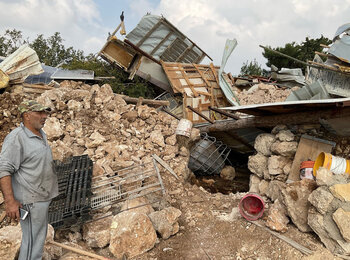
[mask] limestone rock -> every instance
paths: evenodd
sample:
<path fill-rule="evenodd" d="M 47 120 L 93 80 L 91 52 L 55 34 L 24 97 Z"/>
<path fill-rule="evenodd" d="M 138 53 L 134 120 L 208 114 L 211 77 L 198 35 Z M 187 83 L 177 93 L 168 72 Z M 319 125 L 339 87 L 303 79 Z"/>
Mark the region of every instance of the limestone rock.
<path fill-rule="evenodd" d="M 263 196 L 266 195 L 267 191 L 268 193 L 269 186 L 269 182 L 265 180 L 262 180 L 259 184 L 259 194 Z"/>
<path fill-rule="evenodd" d="M 330 190 L 334 197 L 335 197 L 341 200 L 346 202 L 350 202 L 350 183 L 346 183 L 348 184 L 336 184 L 330 187 Z"/>
<path fill-rule="evenodd" d="M 261 180 L 259 177 L 253 174 L 250 175 L 249 192 L 255 193 L 259 193 L 259 184 Z"/>
<path fill-rule="evenodd" d="M 276 141 L 278 142 L 274 142 L 271 146 L 271 152 L 275 154 L 287 157 L 291 157 L 295 155 L 297 149 L 298 143 L 296 142 L 290 142 L 282 141 L 284 142 Z"/>
<path fill-rule="evenodd" d="M 81 111 L 83 109 L 83 105 L 82 103 L 75 100 L 69 100 L 67 104 L 69 110 L 77 112 Z"/>
<path fill-rule="evenodd" d="M 315 210 L 316 209 L 311 208 L 308 214 L 308 224 L 311 228 L 318 236 L 326 247 L 329 250 L 334 253 L 343 253 L 339 249 L 337 242 L 330 238 L 330 237 L 325 229 L 325 225 L 323 216 Z"/>
<path fill-rule="evenodd" d="M 154 210 L 150 204 L 150 202 L 147 198 L 143 197 L 139 197 L 137 198 L 126 200 L 122 206 L 121 211 L 129 210 L 129 211 L 141 213 L 148 215 L 152 212 L 154 212 Z"/>
<path fill-rule="evenodd" d="M 124 118 L 128 120 L 129 122 L 133 122 L 137 119 L 138 115 L 137 111 L 135 110 L 131 110 L 133 111 L 127 111 L 127 112 L 123 114 L 122 118 Z"/>
<path fill-rule="evenodd" d="M 348 242 L 350 242 L 350 212 L 345 211 L 341 208 L 339 208 L 333 214 L 333 218 L 337 225 L 340 231 L 343 238 Z"/>
<path fill-rule="evenodd" d="M 17 255 L 18 255 L 21 242 L 21 239 L 22 235 L 20 225 L 16 225 L 18 226 L 6 226 L 0 229 L 0 253 L 1 259 L 11 260 L 15 260 Z"/>
<path fill-rule="evenodd" d="M 170 136 L 165 139 L 165 143 L 169 145 L 173 145 L 173 146 L 175 145 L 177 140 L 176 139 L 176 135 L 174 134 Z"/>
<path fill-rule="evenodd" d="M 4 202 L 4 198 L 2 193 L 0 190 L 0 205 Z"/>
<path fill-rule="evenodd" d="M 151 142 L 156 144 L 161 147 L 165 147 L 164 138 L 160 130 L 156 130 L 151 133 L 150 138 Z"/>
<path fill-rule="evenodd" d="M 279 132 L 284 130 L 288 130 L 288 127 L 285 125 L 277 125 L 272 129 L 271 133 L 275 135 L 279 133 Z"/>
<path fill-rule="evenodd" d="M 316 182 L 318 186 L 326 186 L 330 184 L 332 179 L 333 173 L 331 171 L 323 167 L 321 167 L 317 170 L 316 175 Z"/>
<path fill-rule="evenodd" d="M 231 166 L 228 165 L 226 166 L 221 170 L 220 175 L 220 176 L 222 179 L 232 181 L 236 176 L 235 168 Z"/>
<path fill-rule="evenodd" d="M 287 210 L 289 216 L 291 217 L 292 221 L 297 227 L 300 231 L 305 232 L 311 231 L 311 230 L 307 223 L 308 221 L 308 212 L 309 206 L 308 197 L 316 187 L 316 183 L 312 180 L 307 179 L 303 179 L 303 180 L 289 184 L 282 191 L 283 200 Z"/>
<path fill-rule="evenodd" d="M 166 239 L 175 234 L 179 231 L 179 225 L 177 221 L 181 214 L 180 210 L 173 207 L 169 207 L 159 211 L 154 212 L 150 214 L 149 215 L 149 219 L 150 218 L 157 232 L 161 235 L 163 239 Z"/>
<path fill-rule="evenodd" d="M 285 189 L 286 185 L 285 183 L 277 180 L 273 180 L 269 183 L 269 187 L 268 190 L 266 194 L 272 201 L 276 201 L 277 199 L 280 201 L 282 201 L 282 190 Z"/>
<path fill-rule="evenodd" d="M 96 248 L 102 248 L 108 245 L 110 241 L 110 226 L 112 221 L 112 217 L 106 217 L 108 218 L 103 218 L 83 225 L 83 238 L 86 242 L 89 247 Z"/>
<path fill-rule="evenodd" d="M 63 141 L 59 140 L 58 140 L 51 143 L 51 147 L 54 161 L 55 160 L 59 160 L 61 161 L 65 158 L 69 157 L 73 155 L 73 150 L 66 144 Z"/>
<path fill-rule="evenodd" d="M 94 131 L 89 138 L 92 141 L 87 143 L 84 145 L 88 148 L 95 148 L 99 146 L 104 142 L 106 141 L 105 137 L 98 132 L 99 131 Z"/>
<path fill-rule="evenodd" d="M 277 133 L 279 134 L 276 134 L 276 138 L 282 142 L 290 142 L 294 141 L 295 136 L 294 135 L 290 130 L 282 130 Z"/>
<path fill-rule="evenodd" d="M 271 175 L 275 175 L 284 174 L 283 168 L 291 161 L 287 157 L 275 155 L 273 155 L 268 158 L 267 166 L 268 168 L 268 173 Z"/>
<path fill-rule="evenodd" d="M 278 200 L 276 200 L 274 204 L 269 208 L 266 224 L 270 229 L 280 232 L 286 232 L 288 228 L 287 225 L 289 223 L 289 219 L 286 215 L 287 213 L 285 208 L 283 204 Z"/>
<path fill-rule="evenodd" d="M 320 187 L 318 188 L 312 192 L 308 199 L 308 200 L 321 214 L 325 214 L 328 210 L 332 202 L 334 197 L 332 195 L 328 190 L 322 187 Z"/>
<path fill-rule="evenodd" d="M 139 255 L 153 248 L 156 242 L 157 238 L 156 232 L 149 218 L 144 214 L 133 212 L 125 211 L 113 217 L 110 230 L 111 234 L 109 249 L 114 256 L 120 259 L 124 256 L 131 258 L 135 256 Z"/>
<path fill-rule="evenodd" d="M 248 163 L 248 169 L 253 173 L 260 177 L 263 177 L 264 175 L 264 171 L 267 169 L 268 157 L 264 156 L 263 154 L 258 152 L 256 155 L 249 156 Z"/>
<path fill-rule="evenodd" d="M 265 134 L 261 134 L 256 137 L 254 147 L 258 152 L 266 156 L 267 156 L 271 155 L 271 151 L 270 148 L 272 144 L 275 140 L 275 136 L 271 134 L 263 133 Z"/>
<path fill-rule="evenodd" d="M 46 121 L 44 126 L 43 129 L 46 134 L 48 139 L 56 139 L 62 136 L 63 134 L 63 130 L 61 129 L 61 125 L 58 119 L 53 117 L 49 117 Z"/>

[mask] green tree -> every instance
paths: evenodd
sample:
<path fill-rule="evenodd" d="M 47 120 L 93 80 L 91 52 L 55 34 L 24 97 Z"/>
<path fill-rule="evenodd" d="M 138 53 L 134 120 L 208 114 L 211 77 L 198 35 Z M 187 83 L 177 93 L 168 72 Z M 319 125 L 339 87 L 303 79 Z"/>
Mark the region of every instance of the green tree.
<path fill-rule="evenodd" d="M 290 56 L 297 59 L 305 62 L 308 60 L 312 60 L 315 54 L 315 50 L 321 52 L 323 48 L 319 45 L 322 44 L 329 45 L 332 41 L 326 37 L 325 38 L 322 34 L 321 37 L 315 39 L 311 39 L 307 36 L 304 41 L 299 44 L 295 43 L 297 42 L 288 43 L 283 47 L 272 48 L 272 49 Z M 274 65 L 280 69 L 283 68 L 301 68 L 305 71 L 305 66 L 297 62 L 272 52 L 268 50 L 264 50 L 262 54 L 268 60 L 266 64 L 269 68 L 272 65 Z"/>
<path fill-rule="evenodd" d="M 11 30 L 7 29 L 4 35 L 0 37 L 0 56 L 7 56 L 14 52 L 17 48 L 24 44 L 29 42 L 28 39 L 23 39 L 23 36 L 21 31 L 14 29 Z"/>
<path fill-rule="evenodd" d="M 248 60 L 244 63 L 243 64 L 240 70 L 240 72 L 239 76 L 250 75 L 259 76 L 263 75 L 263 70 L 256 60 L 255 58 L 254 60 L 249 62 Z"/>
<path fill-rule="evenodd" d="M 66 48 L 63 43 L 63 39 L 58 31 L 51 36 L 46 39 L 44 37 L 41 33 L 35 40 L 29 44 L 37 53 L 40 60 L 47 65 L 52 66 L 56 66 L 65 63 L 67 63 L 73 60 L 84 60 L 84 55 L 83 51 L 79 50 L 75 50 L 71 47 Z"/>
<path fill-rule="evenodd" d="M 74 49 L 73 47 L 66 48 L 64 45 L 64 40 L 59 32 L 54 33 L 51 37 L 45 38 L 43 34 L 39 34 L 31 43 L 28 39 L 24 39 L 21 31 L 14 29 L 12 30 L 6 30 L 4 35 L 0 35 L 0 56 L 7 56 L 14 52 L 17 48 L 26 43 L 37 52 L 40 61 L 45 64 L 53 67 L 60 66 L 66 69 L 80 69 L 93 70 L 96 77 L 115 77 L 112 79 L 108 79 L 102 80 L 101 84 L 107 83 L 110 84 L 114 92 L 134 97 L 154 98 L 156 95 L 154 87 L 144 80 L 136 76 L 132 81 L 128 79 L 129 75 L 122 70 L 102 60 L 96 59 L 92 53 L 85 57 L 83 51 Z"/>

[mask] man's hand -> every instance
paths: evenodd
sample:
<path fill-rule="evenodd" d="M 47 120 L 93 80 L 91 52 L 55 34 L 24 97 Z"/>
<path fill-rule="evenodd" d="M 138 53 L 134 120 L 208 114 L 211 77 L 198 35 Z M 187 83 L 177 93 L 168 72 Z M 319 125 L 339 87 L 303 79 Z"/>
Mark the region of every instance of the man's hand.
<path fill-rule="evenodd" d="M 20 202 L 19 202 L 13 198 L 11 198 L 6 200 L 5 201 L 5 208 L 6 214 L 9 218 L 17 220 L 19 220 L 20 217 L 19 208 L 22 206 Z"/>
<path fill-rule="evenodd" d="M 12 187 L 11 178 L 10 174 L 0 178 L 0 187 L 2 191 L 4 198 L 5 204 L 5 208 L 7 216 L 13 219 L 19 220 L 20 216 L 19 209 L 21 206 L 20 202 L 17 201 L 14 197 Z"/>

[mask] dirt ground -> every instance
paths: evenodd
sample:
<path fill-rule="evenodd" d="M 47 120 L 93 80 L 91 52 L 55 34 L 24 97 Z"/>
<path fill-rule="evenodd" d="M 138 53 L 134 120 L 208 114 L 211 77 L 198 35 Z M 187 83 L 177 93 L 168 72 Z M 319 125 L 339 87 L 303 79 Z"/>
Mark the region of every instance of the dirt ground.
<path fill-rule="evenodd" d="M 168 191 L 168 199 L 171 205 L 181 210 L 182 214 L 179 220 L 180 227 L 180 231 L 175 235 L 166 240 L 159 239 L 160 242 L 151 250 L 133 259 L 144 260 L 193 259 L 219 259 L 223 260 L 244 259 L 258 259 L 262 260 L 273 259 L 308 259 L 312 260 L 321 259 L 325 260 L 330 259 L 338 259 L 331 255 L 323 246 L 315 234 L 300 232 L 293 224 L 289 224 L 289 229 L 283 235 L 306 247 L 315 252 L 315 254 L 307 257 L 299 251 L 280 239 L 271 234 L 266 230 L 251 223 L 242 218 L 238 210 L 238 205 L 240 200 L 246 193 L 230 193 L 226 195 L 219 193 L 211 193 L 202 187 L 197 185 L 209 182 L 212 187 L 216 184 L 207 180 L 193 185 L 189 183 L 184 184 L 182 188 L 178 188 Z M 115 259 L 109 251 L 108 247 L 95 252 L 111 259 Z M 264 226 L 264 218 L 257 222 Z M 0 214 L 3 210 L 3 205 L 0 206 Z"/>

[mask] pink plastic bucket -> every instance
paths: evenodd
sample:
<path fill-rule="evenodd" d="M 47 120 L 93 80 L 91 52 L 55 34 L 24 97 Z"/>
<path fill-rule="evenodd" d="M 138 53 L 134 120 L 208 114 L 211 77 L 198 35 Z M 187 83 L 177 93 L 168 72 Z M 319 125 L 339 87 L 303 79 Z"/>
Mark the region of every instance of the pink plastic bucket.
<path fill-rule="evenodd" d="M 255 194 L 251 193 L 246 195 L 240 200 L 239 207 L 240 213 L 244 218 L 248 220 L 253 221 L 258 219 L 263 215 L 265 206 L 264 203 L 263 199 L 257 194 Z"/>

